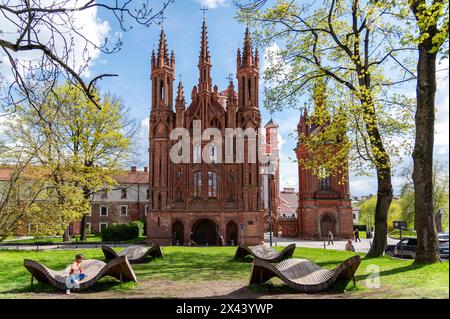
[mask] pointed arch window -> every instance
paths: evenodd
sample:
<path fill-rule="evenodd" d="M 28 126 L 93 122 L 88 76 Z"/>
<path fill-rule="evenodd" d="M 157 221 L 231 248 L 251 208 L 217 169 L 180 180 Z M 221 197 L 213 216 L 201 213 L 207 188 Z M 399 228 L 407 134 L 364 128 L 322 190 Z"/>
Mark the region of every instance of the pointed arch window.
<path fill-rule="evenodd" d="M 210 146 L 209 151 L 209 158 L 211 163 L 217 163 L 218 161 L 218 149 L 217 145 L 214 144 Z"/>
<path fill-rule="evenodd" d="M 208 197 L 211 198 L 216 198 L 217 196 L 217 173 L 213 172 L 209 171 L 211 172 L 208 172 Z"/>
<path fill-rule="evenodd" d="M 202 152 L 201 145 L 199 144 L 194 144 L 193 147 L 193 163 L 201 163 Z"/>
<path fill-rule="evenodd" d="M 202 171 L 200 171 L 194 172 L 194 176 L 193 174 L 194 179 L 193 196 L 196 197 L 200 197 L 201 195 L 202 174 L 201 172 Z"/>
<path fill-rule="evenodd" d="M 328 174 L 324 168 L 322 171 L 322 176 L 326 176 L 324 177 L 319 179 L 319 191 L 331 191 L 331 176 Z"/>

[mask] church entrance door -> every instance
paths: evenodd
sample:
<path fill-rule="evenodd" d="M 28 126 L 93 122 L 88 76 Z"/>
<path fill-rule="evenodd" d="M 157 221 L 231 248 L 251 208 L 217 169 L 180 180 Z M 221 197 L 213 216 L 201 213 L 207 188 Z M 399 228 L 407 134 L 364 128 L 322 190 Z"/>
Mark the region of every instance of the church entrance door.
<path fill-rule="evenodd" d="M 238 243 L 238 227 L 235 222 L 231 221 L 227 224 L 226 229 L 226 244 L 229 245 L 237 245 Z"/>
<path fill-rule="evenodd" d="M 198 221 L 193 225 L 192 232 L 192 239 L 196 244 L 201 245 L 218 245 L 217 225 L 212 221 L 208 219 L 203 219 Z"/>
<path fill-rule="evenodd" d="M 173 245 L 183 245 L 184 243 L 184 228 L 183 224 L 179 221 L 177 221 L 173 223 L 172 228 L 172 239 Z"/>
<path fill-rule="evenodd" d="M 330 229 L 333 234 L 333 236 L 336 236 L 336 222 L 335 218 L 331 215 L 330 214 L 326 214 L 321 218 L 320 225 L 321 237 L 328 237 L 328 232 Z"/>

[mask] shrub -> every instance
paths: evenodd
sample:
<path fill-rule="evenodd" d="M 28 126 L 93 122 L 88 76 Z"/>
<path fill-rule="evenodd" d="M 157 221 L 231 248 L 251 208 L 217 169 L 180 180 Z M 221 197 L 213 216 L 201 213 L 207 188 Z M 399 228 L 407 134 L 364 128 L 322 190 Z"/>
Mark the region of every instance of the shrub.
<path fill-rule="evenodd" d="M 133 223 L 127 224 L 113 224 L 106 228 L 102 230 L 101 235 L 102 241 L 124 241 L 134 239 L 139 236 L 139 226 Z"/>
<path fill-rule="evenodd" d="M 132 221 L 134 222 L 130 222 L 130 224 L 135 225 L 139 228 L 139 235 L 137 236 L 143 236 L 145 231 L 145 223 L 142 221 Z"/>

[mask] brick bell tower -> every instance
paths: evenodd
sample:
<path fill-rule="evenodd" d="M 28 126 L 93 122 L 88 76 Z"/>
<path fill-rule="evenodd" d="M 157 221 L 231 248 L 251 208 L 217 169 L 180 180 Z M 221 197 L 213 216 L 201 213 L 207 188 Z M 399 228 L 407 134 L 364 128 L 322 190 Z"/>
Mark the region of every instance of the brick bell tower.
<path fill-rule="evenodd" d="M 172 50 L 170 57 L 169 56 L 164 29 L 162 29 L 160 35 L 158 53 L 152 52 L 151 63 L 152 98 L 149 128 L 149 186 L 150 190 L 149 203 L 149 211 L 161 211 L 166 209 L 167 205 L 168 191 L 169 185 L 168 166 L 170 146 L 170 131 L 174 128 L 173 103 L 173 88 L 175 64 L 175 57 Z"/>
<path fill-rule="evenodd" d="M 243 53 L 238 48 L 237 57 L 238 102 L 239 107 L 237 114 L 237 126 L 243 129 L 251 128 L 255 130 L 259 129 L 261 125 L 261 117 L 259 109 L 259 96 L 258 92 L 259 84 L 259 60 L 258 51 L 256 48 L 254 56 L 252 48 L 249 29 L 247 27 L 245 35 Z M 259 170 L 259 165 L 257 157 L 255 163 L 249 163 L 247 154 L 249 150 L 250 141 L 248 138 L 244 143 L 244 160 L 242 174 L 242 182 L 243 210 L 257 211 L 259 207 L 258 199 L 260 195 L 261 176 Z M 256 136 L 255 145 L 259 145 L 258 135 Z"/>
<path fill-rule="evenodd" d="M 295 151 L 299 162 L 298 169 L 299 185 L 298 208 L 297 210 L 299 237 L 306 239 L 313 239 L 326 238 L 329 229 L 331 230 L 335 237 L 344 239 L 351 238 L 353 231 L 353 226 L 352 211 L 349 188 L 348 174 L 340 175 L 328 176 L 322 179 L 314 175 L 312 171 L 302 166 L 299 161 L 305 161 L 313 155 L 302 141 L 303 137 L 309 136 L 313 134 L 320 134 L 321 129 L 325 126 L 330 124 L 329 120 L 322 126 L 314 124 L 314 118 L 317 113 L 322 114 L 327 111 L 322 110 L 325 102 L 325 88 L 316 89 L 314 93 L 315 112 L 312 116 L 308 116 L 306 108 L 301 116 L 297 127 L 298 135 L 298 143 Z M 347 172 L 348 167 L 348 163 L 343 163 L 341 171 Z M 325 145 L 323 147 L 339 148 L 339 144 Z"/>

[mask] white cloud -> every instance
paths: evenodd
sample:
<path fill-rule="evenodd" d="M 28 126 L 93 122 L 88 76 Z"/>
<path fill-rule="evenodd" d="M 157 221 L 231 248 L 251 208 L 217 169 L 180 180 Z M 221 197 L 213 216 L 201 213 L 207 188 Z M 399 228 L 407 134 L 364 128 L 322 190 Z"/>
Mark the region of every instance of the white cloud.
<path fill-rule="evenodd" d="M 214 9 L 220 6 L 226 6 L 228 5 L 227 0 L 197 0 L 197 2 L 206 7 L 209 9 Z"/>

